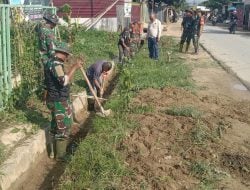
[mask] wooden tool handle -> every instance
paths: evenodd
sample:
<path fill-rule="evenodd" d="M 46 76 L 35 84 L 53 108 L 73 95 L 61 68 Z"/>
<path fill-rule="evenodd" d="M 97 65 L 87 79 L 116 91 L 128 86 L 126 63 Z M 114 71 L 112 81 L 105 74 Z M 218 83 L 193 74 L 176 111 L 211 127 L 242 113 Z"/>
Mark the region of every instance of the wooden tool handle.
<path fill-rule="evenodd" d="M 104 109 L 101 104 L 92 86 L 82 66 L 80 69 L 87 83 L 89 88 L 90 88 L 90 90 L 94 97 L 98 105 L 101 110 L 102 113 L 105 114 L 104 111 Z"/>

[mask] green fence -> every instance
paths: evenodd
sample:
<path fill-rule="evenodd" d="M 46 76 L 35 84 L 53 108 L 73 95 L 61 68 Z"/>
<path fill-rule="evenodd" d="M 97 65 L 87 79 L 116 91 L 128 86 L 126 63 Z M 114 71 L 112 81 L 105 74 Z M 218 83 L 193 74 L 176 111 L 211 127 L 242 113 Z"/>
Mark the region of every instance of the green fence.
<path fill-rule="evenodd" d="M 38 47 L 34 44 L 37 43 L 37 35 L 34 29 L 37 22 L 42 19 L 42 15 L 46 12 L 56 13 L 56 7 L 51 7 L 31 5 L 22 6 L 14 5 L 9 5 L 1 4 L 0 7 L 0 109 L 3 109 L 7 103 L 13 89 L 16 86 L 20 85 L 25 77 L 37 77 L 32 70 L 27 69 L 27 68 L 32 68 L 39 61 Z M 26 68 L 22 68 L 25 64 Z"/>

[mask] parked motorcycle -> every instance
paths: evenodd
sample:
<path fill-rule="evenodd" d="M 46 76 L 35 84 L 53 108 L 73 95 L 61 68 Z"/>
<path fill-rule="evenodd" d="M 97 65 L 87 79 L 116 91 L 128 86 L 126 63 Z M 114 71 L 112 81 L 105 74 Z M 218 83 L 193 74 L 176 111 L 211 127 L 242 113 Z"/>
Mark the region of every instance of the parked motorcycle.
<path fill-rule="evenodd" d="M 234 20 L 230 22 L 229 29 L 229 33 L 231 34 L 235 34 L 235 33 L 237 26 L 237 21 L 235 18 Z"/>

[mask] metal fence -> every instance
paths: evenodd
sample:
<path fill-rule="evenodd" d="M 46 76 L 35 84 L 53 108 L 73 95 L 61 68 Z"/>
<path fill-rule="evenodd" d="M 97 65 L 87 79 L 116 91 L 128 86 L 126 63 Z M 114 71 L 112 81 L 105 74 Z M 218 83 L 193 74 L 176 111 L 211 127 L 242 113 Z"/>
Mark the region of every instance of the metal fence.
<path fill-rule="evenodd" d="M 25 74 L 24 72 L 20 72 L 22 66 L 21 64 L 25 62 L 34 63 L 35 59 L 37 56 L 38 51 L 37 47 L 36 47 L 29 47 L 35 45 L 31 43 L 27 46 L 22 38 L 26 37 L 26 41 L 30 41 L 35 39 L 35 36 L 37 36 L 32 28 L 39 19 L 41 19 L 45 11 L 47 12 L 56 13 L 56 7 L 51 7 L 32 5 L 11 5 L 1 4 L 0 7 L 0 109 L 3 109 L 7 102 L 10 96 L 14 86 L 13 82 L 13 78 L 17 77 L 18 73 L 22 79 L 22 74 Z M 28 60 L 25 56 L 24 51 L 30 51 L 32 48 L 34 51 L 34 55 L 30 56 Z M 25 73 L 31 77 L 32 77 L 31 73 Z M 19 67 L 13 68 L 18 64 L 21 66 Z"/>

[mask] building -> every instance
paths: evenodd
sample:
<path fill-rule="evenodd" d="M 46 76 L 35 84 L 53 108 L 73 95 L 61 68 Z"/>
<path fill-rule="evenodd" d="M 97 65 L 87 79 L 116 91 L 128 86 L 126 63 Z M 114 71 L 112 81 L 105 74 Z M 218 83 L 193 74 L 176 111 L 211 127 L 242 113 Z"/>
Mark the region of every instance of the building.
<path fill-rule="evenodd" d="M 65 4 L 69 4 L 71 6 L 72 10 L 71 16 L 72 22 L 76 22 L 86 24 L 84 25 L 89 26 L 92 24 L 94 28 L 106 30 L 111 31 L 117 31 L 118 26 L 121 25 L 124 17 L 125 12 L 124 7 L 125 3 L 124 1 L 126 0 L 52 0 L 53 6 L 55 6 L 59 8 Z M 105 13 L 101 18 L 100 20 L 97 20 L 98 16 L 103 13 Z M 106 10 L 112 5 L 113 5 L 111 9 L 107 11 Z"/>

